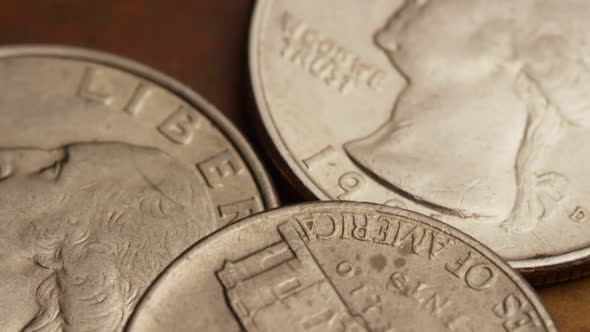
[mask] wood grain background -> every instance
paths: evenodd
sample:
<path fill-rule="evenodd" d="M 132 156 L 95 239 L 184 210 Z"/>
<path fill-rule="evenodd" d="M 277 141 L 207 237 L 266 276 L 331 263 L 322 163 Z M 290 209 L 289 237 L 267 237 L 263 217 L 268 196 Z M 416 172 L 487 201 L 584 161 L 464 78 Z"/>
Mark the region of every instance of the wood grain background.
<path fill-rule="evenodd" d="M 191 87 L 215 105 L 233 121 L 253 142 L 257 142 L 252 125 L 256 119 L 250 106 L 247 61 L 247 46 L 249 23 L 254 0 L 104 0 L 96 1 L 74 0 L 0 0 L 0 45 L 31 43 L 74 45 L 106 51 L 128 57 L 151 66 L 175 78 Z M 537 289 L 561 331 L 590 332 L 590 278 Z M 282 181 L 277 178 L 278 187 L 284 201 L 292 202 L 298 200 Z"/>

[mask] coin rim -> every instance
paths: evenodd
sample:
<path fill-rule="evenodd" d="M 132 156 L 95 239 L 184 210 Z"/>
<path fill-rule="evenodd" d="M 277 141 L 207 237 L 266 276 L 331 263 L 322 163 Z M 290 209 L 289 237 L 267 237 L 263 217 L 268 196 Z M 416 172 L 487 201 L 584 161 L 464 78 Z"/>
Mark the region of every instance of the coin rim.
<path fill-rule="evenodd" d="M 262 66 L 260 41 L 262 36 L 264 26 L 274 0 L 257 0 L 250 29 L 249 50 L 249 67 L 252 87 L 259 115 L 262 120 L 267 135 L 270 140 L 268 144 L 273 146 L 276 152 L 275 162 L 287 167 L 287 171 L 280 172 L 304 195 L 310 195 L 321 200 L 333 200 L 321 187 L 314 182 L 312 178 L 298 162 L 278 130 L 267 99 L 261 71 Z M 590 261 L 590 244 L 584 248 L 573 250 L 565 253 L 543 257 L 512 260 L 507 261 L 513 268 L 533 274 L 537 272 L 548 272 L 548 270 L 563 270 Z M 590 267 L 588 273 L 590 274 Z"/>
<path fill-rule="evenodd" d="M 415 222 L 425 224 L 463 242 L 472 249 L 477 251 L 492 263 L 513 282 L 522 292 L 539 316 L 541 322 L 548 332 L 558 332 L 557 327 L 537 294 L 527 281 L 496 253 L 464 232 L 436 219 L 411 211 L 369 202 L 335 201 L 317 201 L 313 202 L 302 203 L 276 208 L 245 218 L 238 222 L 227 226 L 201 239 L 174 260 L 158 277 L 148 288 L 126 324 L 126 331 L 132 331 L 138 314 L 146 306 L 153 294 L 163 287 L 170 280 L 165 280 L 167 276 L 171 276 L 196 254 L 207 249 L 210 243 L 214 242 L 228 234 L 237 231 L 241 228 L 247 228 L 250 224 L 259 223 L 274 219 L 288 219 L 294 214 L 317 212 L 329 210 L 358 211 L 391 214 L 402 218 L 406 218 Z"/>
<path fill-rule="evenodd" d="M 201 96 L 190 88 L 171 77 L 155 69 L 136 61 L 120 56 L 106 52 L 84 48 L 54 44 L 26 44 L 22 45 L 8 45 L 0 47 L 0 58 L 44 56 L 48 57 L 80 60 L 111 67 L 136 76 L 162 88 L 175 95 L 212 121 L 214 126 L 235 149 L 249 169 L 263 204 L 263 210 L 279 206 L 279 200 L 272 181 L 269 175 L 248 141 L 223 113 Z"/>

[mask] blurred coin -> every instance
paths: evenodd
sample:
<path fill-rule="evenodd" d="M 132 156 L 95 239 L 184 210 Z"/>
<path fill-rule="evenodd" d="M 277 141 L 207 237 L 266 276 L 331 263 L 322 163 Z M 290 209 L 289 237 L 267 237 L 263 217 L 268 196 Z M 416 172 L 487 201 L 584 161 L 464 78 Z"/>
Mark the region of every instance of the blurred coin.
<path fill-rule="evenodd" d="M 312 1 L 260 0 L 257 7 L 251 37 L 251 74 L 258 107 L 277 160 L 290 172 L 290 178 L 300 189 L 324 200 L 340 199 L 377 202 L 414 210 L 437 218 L 470 234 L 497 252 L 514 267 L 528 271 L 554 270 L 576 264 L 590 257 L 590 181 L 590 171 L 585 166 L 590 155 L 590 146 L 578 143 L 590 139 L 590 115 L 587 91 L 590 86 L 590 67 L 586 54 L 590 28 L 585 14 L 590 13 L 590 3 L 582 0 L 560 1 L 537 0 L 524 2 L 471 0 L 375 0 L 371 1 L 341 0 Z"/>
<path fill-rule="evenodd" d="M 194 246 L 170 266 L 146 293 L 128 325 L 129 331 L 382 331 L 557 331 L 536 295 L 524 280 L 494 253 L 463 233 L 431 218 L 406 211 L 374 204 L 345 202 L 321 202 L 293 206 L 259 214 L 223 229 Z"/>
<path fill-rule="evenodd" d="M 79 49 L 44 47 L 5 47 L 0 49 L 0 251 L 0 331 L 120 331 L 144 290 L 175 257 L 203 236 L 233 221 L 277 204 L 269 179 L 247 142 L 218 111 L 183 85 L 149 68 L 112 55 Z"/>

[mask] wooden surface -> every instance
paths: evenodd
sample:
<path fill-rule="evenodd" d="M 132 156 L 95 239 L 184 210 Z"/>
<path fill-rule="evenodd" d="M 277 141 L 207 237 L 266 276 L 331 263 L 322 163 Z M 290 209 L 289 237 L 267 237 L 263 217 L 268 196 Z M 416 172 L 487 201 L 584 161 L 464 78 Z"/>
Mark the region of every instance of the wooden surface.
<path fill-rule="evenodd" d="M 252 141 L 256 141 L 251 127 L 256 119 L 249 104 L 249 88 L 247 66 L 247 43 L 249 22 L 254 0 L 179 0 L 175 1 L 117 0 L 0 0 L 0 44 L 46 43 L 72 45 L 97 49 L 122 55 L 147 64 L 187 84 L 215 105 L 242 129 Z M 537 289 L 561 331 L 590 332 L 590 278 L 554 286 Z M 297 200 L 281 181 L 277 179 L 284 201 L 292 202 Z"/>

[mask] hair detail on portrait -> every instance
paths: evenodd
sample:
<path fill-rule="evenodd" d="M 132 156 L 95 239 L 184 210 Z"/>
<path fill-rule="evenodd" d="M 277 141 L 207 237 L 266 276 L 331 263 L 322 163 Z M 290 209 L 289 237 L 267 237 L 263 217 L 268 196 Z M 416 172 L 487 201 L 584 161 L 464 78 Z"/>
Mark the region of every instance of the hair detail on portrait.
<path fill-rule="evenodd" d="M 0 183 L 0 201 L 4 202 L 15 220 L 7 226 L 12 238 L 18 238 L 23 252 L 28 255 L 36 267 L 47 275 L 35 288 L 38 311 L 21 331 L 120 331 L 142 293 L 159 273 L 179 254 L 201 237 L 212 230 L 213 210 L 208 205 L 208 194 L 203 182 L 196 172 L 177 162 L 159 150 L 115 143 L 75 144 L 54 151 L 44 151 L 32 149 L 12 149 L 0 150 L 0 163 L 10 171 Z"/>
<path fill-rule="evenodd" d="M 60 297 L 59 286 L 57 283 L 56 275 L 52 274 L 51 276 L 45 279 L 37 289 L 36 294 L 37 299 L 41 308 L 35 318 L 27 324 L 22 331 L 24 332 L 61 331 L 66 331 L 66 325 L 61 316 L 60 307 Z"/>
<path fill-rule="evenodd" d="M 408 81 L 398 98 L 390 119 L 369 136 L 347 143 L 345 148 L 352 160 L 380 183 L 440 212 L 460 217 L 493 220 L 510 230 L 526 232 L 534 228 L 537 223 L 550 217 L 567 195 L 568 179 L 561 169 L 548 169 L 546 159 L 547 151 L 558 149 L 568 131 L 590 126 L 590 109 L 586 92 L 590 87 L 590 27 L 583 13 L 590 12 L 590 3 L 583 0 L 550 1 L 544 0 L 502 0 L 491 3 L 485 0 L 407 0 L 390 18 L 376 35 L 375 40 L 394 66 Z"/>

